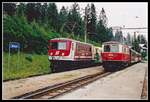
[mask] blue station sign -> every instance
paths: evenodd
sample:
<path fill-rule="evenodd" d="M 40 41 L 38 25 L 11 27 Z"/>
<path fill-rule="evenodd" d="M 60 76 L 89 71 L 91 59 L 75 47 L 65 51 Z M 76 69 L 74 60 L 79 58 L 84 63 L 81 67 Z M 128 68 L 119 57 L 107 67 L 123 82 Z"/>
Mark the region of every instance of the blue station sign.
<path fill-rule="evenodd" d="M 15 49 L 20 48 L 20 43 L 16 42 L 10 42 L 9 45 L 10 48 L 14 48 Z"/>

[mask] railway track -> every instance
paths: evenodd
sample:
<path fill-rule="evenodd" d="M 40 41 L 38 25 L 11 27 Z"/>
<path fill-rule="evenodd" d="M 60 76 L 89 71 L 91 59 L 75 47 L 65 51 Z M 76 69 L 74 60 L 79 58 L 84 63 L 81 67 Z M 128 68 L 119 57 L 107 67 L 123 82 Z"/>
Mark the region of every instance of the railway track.
<path fill-rule="evenodd" d="M 98 79 L 106 76 L 111 74 L 111 72 L 102 72 L 104 73 L 99 73 L 92 75 L 90 75 L 76 79 L 66 82 L 50 86 L 46 87 L 47 88 L 40 89 L 30 93 L 25 94 L 20 96 L 14 97 L 11 99 L 51 99 L 64 94 L 68 92 L 83 86 L 88 84 Z"/>

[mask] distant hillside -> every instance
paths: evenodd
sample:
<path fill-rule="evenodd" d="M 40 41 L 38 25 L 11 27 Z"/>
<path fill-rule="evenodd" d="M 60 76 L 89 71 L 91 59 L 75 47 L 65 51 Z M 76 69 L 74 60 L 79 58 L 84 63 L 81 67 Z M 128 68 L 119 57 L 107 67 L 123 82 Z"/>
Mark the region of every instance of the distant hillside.
<path fill-rule="evenodd" d="M 80 11 L 80 7 L 77 3 L 73 3 L 71 7 L 67 9 L 64 5 L 60 10 L 60 12 L 58 12 L 57 5 L 54 3 L 17 3 L 3 3 L 3 31 L 4 51 L 7 52 L 8 50 L 8 43 L 14 41 L 16 41 L 21 43 L 21 51 L 23 52 L 32 53 L 43 54 L 47 54 L 47 50 L 48 40 L 54 38 L 59 37 L 63 37 L 75 39 L 80 41 L 84 41 L 84 36 L 86 32 L 87 36 L 87 42 L 99 46 L 101 46 L 102 42 L 109 41 L 113 38 L 112 29 L 107 27 L 107 17 L 104 8 L 102 8 L 102 10 L 97 13 L 95 5 L 92 3 L 87 5 L 85 9 L 87 13 L 84 14 L 84 17 L 82 16 Z M 95 15 L 99 15 L 98 17 Z"/>
<path fill-rule="evenodd" d="M 3 34 L 4 40 L 3 38 L 4 44 L 4 51 L 8 51 L 8 43 L 12 41 L 16 41 L 21 43 L 21 50 L 25 52 L 35 53 L 42 54 L 46 54 L 47 52 L 47 50 L 48 40 L 53 38 L 60 37 L 69 37 L 77 40 L 84 41 L 83 38 L 85 37 L 79 37 L 72 35 L 68 33 L 61 33 L 61 34 L 53 30 L 43 26 L 38 23 L 37 23 L 34 21 L 30 23 L 28 23 L 26 18 L 22 16 L 21 17 L 15 16 L 11 16 L 5 15 L 4 18 L 3 22 L 4 26 L 3 28 L 4 28 Z M 89 42 L 94 44 L 95 45 L 99 45 L 99 46 L 101 45 L 93 41 L 87 41 Z"/>

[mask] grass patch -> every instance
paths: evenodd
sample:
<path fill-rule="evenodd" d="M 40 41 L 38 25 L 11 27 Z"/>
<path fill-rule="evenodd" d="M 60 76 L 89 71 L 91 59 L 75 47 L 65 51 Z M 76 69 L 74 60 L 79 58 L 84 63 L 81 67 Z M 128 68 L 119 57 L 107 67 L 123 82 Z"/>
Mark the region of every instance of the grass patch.
<path fill-rule="evenodd" d="M 17 65 L 18 61 L 17 63 L 18 59 L 17 61 L 18 57 L 17 54 L 11 54 L 10 61 L 10 65 L 8 69 L 8 53 L 4 52 L 3 55 L 3 80 L 17 79 L 21 78 L 25 78 L 31 76 L 45 74 L 51 73 L 51 68 L 50 70 L 49 65 L 48 56 L 46 55 L 41 55 L 33 54 L 29 56 L 32 58 L 32 61 L 27 58 L 29 55 L 30 54 L 20 53 L 19 60 L 19 67 L 17 67 L 18 63 Z"/>

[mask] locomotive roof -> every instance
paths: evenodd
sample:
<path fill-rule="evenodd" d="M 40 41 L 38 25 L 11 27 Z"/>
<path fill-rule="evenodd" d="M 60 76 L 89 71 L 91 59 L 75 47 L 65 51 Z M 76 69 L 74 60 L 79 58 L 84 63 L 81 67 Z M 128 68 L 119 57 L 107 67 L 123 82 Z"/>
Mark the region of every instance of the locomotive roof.
<path fill-rule="evenodd" d="M 122 43 L 115 41 L 109 41 L 107 42 L 102 43 L 104 44 L 122 44 Z"/>
<path fill-rule="evenodd" d="M 128 45 L 115 41 L 107 41 L 109 42 L 104 42 L 103 45 L 106 44 L 119 44 L 129 47 Z"/>
<path fill-rule="evenodd" d="M 90 45 L 94 46 L 92 44 L 79 41 L 73 39 L 67 38 L 55 38 L 50 40 L 67 40 L 77 42 Z"/>

